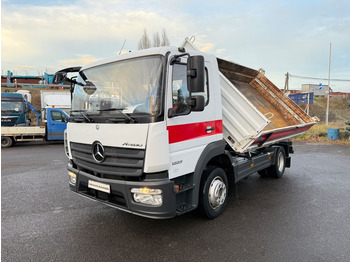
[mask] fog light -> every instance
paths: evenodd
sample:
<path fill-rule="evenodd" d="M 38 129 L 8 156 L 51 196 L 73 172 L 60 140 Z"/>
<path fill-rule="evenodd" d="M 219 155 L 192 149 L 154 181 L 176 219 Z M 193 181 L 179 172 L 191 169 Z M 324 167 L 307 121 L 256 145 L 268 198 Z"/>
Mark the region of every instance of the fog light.
<path fill-rule="evenodd" d="M 132 188 L 131 191 L 132 195 L 133 193 L 133 198 L 135 202 L 149 205 L 156 206 L 161 206 L 162 204 L 163 199 L 162 196 L 162 190 L 160 189 L 152 189 L 145 187 L 143 188 Z"/>
<path fill-rule="evenodd" d="M 76 182 L 76 174 L 70 171 L 68 171 L 69 179 L 69 183 L 74 186 L 75 186 Z"/>

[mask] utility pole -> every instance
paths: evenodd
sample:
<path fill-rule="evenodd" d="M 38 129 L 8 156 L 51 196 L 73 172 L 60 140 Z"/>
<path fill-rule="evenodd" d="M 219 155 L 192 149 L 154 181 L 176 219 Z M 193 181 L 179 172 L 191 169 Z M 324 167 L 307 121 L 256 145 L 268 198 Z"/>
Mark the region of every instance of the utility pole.
<path fill-rule="evenodd" d="M 311 115 L 309 114 L 310 110 L 310 86 L 309 84 L 308 91 L 308 99 L 307 110 L 306 114 L 307 112 L 307 115 Z"/>
<path fill-rule="evenodd" d="M 326 116 L 325 121 L 325 125 L 328 126 L 328 122 L 329 110 L 329 105 L 330 93 L 329 95 L 330 91 L 330 78 L 331 62 L 331 48 L 332 44 L 330 43 L 329 60 L 329 66 L 328 83 L 328 88 L 327 101 Z"/>

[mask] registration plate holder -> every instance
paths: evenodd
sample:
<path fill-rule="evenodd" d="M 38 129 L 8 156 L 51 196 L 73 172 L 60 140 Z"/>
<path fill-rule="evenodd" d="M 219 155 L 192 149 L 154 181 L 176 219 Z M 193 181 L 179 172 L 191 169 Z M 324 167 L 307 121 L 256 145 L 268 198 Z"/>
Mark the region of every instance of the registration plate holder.
<path fill-rule="evenodd" d="M 88 180 L 88 188 L 94 189 L 100 191 L 110 194 L 110 185 L 91 180 Z"/>

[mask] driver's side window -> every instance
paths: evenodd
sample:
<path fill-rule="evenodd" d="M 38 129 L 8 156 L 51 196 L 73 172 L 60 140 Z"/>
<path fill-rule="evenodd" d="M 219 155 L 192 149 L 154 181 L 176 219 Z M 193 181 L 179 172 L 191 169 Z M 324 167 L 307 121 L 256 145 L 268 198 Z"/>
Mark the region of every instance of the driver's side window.
<path fill-rule="evenodd" d="M 67 121 L 66 116 L 61 113 L 62 112 L 56 111 L 51 111 L 51 117 L 53 121 L 61 122 L 65 122 Z"/>
<path fill-rule="evenodd" d="M 172 94 L 173 108 L 177 115 L 185 114 L 189 113 L 191 108 L 190 106 L 189 91 L 187 87 L 187 68 L 185 64 L 174 64 L 173 68 L 172 89 Z M 205 75 L 205 87 L 203 92 L 192 93 L 192 95 L 200 95 L 204 96 L 205 106 L 209 104 L 209 97 L 208 73 L 206 68 Z"/>
<path fill-rule="evenodd" d="M 187 83 L 186 66 L 185 64 L 174 64 L 173 68 L 172 87 L 172 95 L 173 107 L 177 115 L 178 114 L 186 114 L 190 112 L 189 97 L 189 91 L 187 87 Z"/>

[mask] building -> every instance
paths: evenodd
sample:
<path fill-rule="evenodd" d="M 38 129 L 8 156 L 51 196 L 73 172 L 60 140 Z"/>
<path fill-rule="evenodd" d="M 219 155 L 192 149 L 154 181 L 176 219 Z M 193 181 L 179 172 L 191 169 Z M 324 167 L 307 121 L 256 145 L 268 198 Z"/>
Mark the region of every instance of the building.
<path fill-rule="evenodd" d="M 331 97 L 335 97 L 344 98 L 344 99 L 346 98 L 350 98 L 350 93 L 342 92 L 331 92 Z"/>
<path fill-rule="evenodd" d="M 304 93 L 309 93 L 307 92 L 314 93 L 315 96 L 324 96 L 328 94 L 329 89 L 328 85 L 324 85 L 320 84 L 316 85 L 317 84 L 302 84 L 301 92 Z"/>
<path fill-rule="evenodd" d="M 8 71 L 6 76 L 1 76 L 1 83 L 12 84 L 38 84 L 42 77 L 38 76 L 29 76 L 15 75 L 14 76 L 12 72 Z"/>
<path fill-rule="evenodd" d="M 42 76 L 29 76 L 13 75 L 13 73 L 9 71 L 8 70 L 7 75 L 2 75 L 1 78 L 1 85 L 2 87 L 17 88 L 45 88 L 62 89 L 66 89 L 70 88 L 70 82 L 66 81 L 65 80 L 62 84 L 58 84 L 56 85 L 52 84 L 54 74 L 49 74 L 45 72 Z"/>

